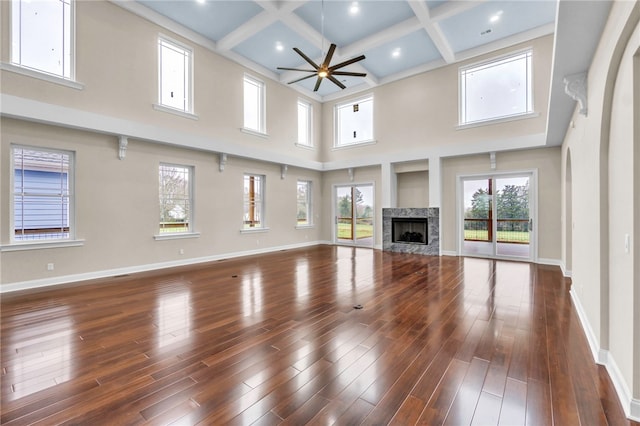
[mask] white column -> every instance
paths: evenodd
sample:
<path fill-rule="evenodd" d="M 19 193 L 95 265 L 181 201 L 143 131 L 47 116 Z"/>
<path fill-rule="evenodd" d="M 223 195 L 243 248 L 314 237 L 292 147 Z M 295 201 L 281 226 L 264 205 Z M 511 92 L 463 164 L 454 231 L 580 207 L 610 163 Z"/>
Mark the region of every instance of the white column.
<path fill-rule="evenodd" d="M 395 208 L 397 205 L 397 176 L 394 170 L 393 164 L 384 162 L 381 166 L 382 173 L 381 180 L 381 208 Z"/>
<path fill-rule="evenodd" d="M 442 195 L 442 178 L 441 163 L 442 159 L 438 156 L 429 157 L 429 169 L 428 173 L 429 177 L 429 207 L 441 207 L 442 203 L 441 197 Z"/>

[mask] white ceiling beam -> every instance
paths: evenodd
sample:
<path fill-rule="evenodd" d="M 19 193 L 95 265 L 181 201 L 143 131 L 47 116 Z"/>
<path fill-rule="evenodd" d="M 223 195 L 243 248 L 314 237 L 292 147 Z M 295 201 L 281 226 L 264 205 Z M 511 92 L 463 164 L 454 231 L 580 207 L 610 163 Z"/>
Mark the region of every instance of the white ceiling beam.
<path fill-rule="evenodd" d="M 370 36 L 362 39 L 342 48 L 342 53 L 346 56 L 355 56 L 360 54 L 365 51 L 370 50 L 383 44 L 402 37 L 423 28 L 422 24 L 417 17 L 413 17 L 394 25 L 388 28 L 373 34 Z"/>
<path fill-rule="evenodd" d="M 430 17 L 430 13 L 427 5 L 422 1 L 413 1 L 408 3 L 418 19 L 434 43 L 443 59 L 448 63 L 453 63 L 455 60 L 455 55 L 447 40 L 438 24 L 432 21 Z"/>
<path fill-rule="evenodd" d="M 279 16 L 282 23 L 283 23 L 292 30 L 307 40 L 319 49 L 322 49 L 323 45 L 323 36 L 310 25 L 297 15 L 293 13 L 284 13 Z M 327 39 L 327 44 L 326 49 L 330 43 Z"/>
<path fill-rule="evenodd" d="M 265 28 L 274 23 L 277 19 L 277 14 L 265 10 L 252 18 L 224 37 L 217 42 L 217 48 L 220 50 L 229 50 L 246 40 Z"/>
<path fill-rule="evenodd" d="M 430 13 L 430 18 L 432 22 L 436 23 L 442 20 L 447 19 L 451 17 L 476 7 L 487 1 L 488 0 L 474 0 L 472 1 L 448 1 L 433 9 Z"/>

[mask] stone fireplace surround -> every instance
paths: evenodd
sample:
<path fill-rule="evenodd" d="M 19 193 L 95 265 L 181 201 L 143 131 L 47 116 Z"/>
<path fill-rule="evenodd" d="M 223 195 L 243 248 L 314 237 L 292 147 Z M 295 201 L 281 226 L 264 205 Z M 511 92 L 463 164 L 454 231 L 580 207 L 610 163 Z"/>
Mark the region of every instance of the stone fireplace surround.
<path fill-rule="evenodd" d="M 439 232 L 439 208 L 382 208 L 383 232 L 383 250 L 397 252 L 439 256 L 440 253 Z M 417 244 L 395 243 L 392 240 L 392 218 L 428 218 L 428 239 L 427 244 Z"/>

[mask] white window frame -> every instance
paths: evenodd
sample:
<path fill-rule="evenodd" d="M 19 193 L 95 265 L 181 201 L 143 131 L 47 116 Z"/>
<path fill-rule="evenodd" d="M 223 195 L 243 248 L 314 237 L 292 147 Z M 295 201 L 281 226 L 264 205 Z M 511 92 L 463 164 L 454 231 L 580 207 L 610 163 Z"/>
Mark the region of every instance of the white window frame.
<path fill-rule="evenodd" d="M 266 123 L 266 85 L 263 81 L 245 73 L 243 80 L 243 126 L 242 130 L 251 133 L 263 136 L 267 136 Z M 247 120 L 247 113 L 249 106 L 246 101 L 246 88 L 247 84 L 251 84 L 258 89 L 258 99 L 256 103 L 257 112 L 255 110 L 258 122 L 255 128 L 248 125 Z"/>
<path fill-rule="evenodd" d="M 299 192 L 299 188 L 301 184 L 306 185 L 306 200 L 304 201 L 306 208 L 306 214 L 307 218 L 306 223 L 302 224 L 298 222 L 297 217 L 297 210 L 296 213 L 296 228 L 304 228 L 313 227 L 314 224 L 313 219 L 313 185 L 312 181 L 308 180 L 303 180 L 301 179 L 297 181 L 296 190 L 296 207 L 300 202 L 298 196 Z"/>
<path fill-rule="evenodd" d="M 11 28 L 10 33 L 11 46 L 10 47 L 10 64 L 3 64 L 2 68 L 11 71 L 48 81 L 64 85 L 78 89 L 83 89 L 82 85 L 73 84 L 76 78 L 75 49 L 75 32 L 76 28 L 75 7 L 76 9 L 75 0 L 70 0 L 60 1 L 69 4 L 69 18 L 67 23 L 63 17 L 63 50 L 62 54 L 63 64 L 63 70 L 62 74 L 39 69 L 24 63 L 22 59 L 22 42 L 20 38 L 22 23 L 21 17 L 16 17 L 21 15 L 21 3 L 28 0 L 12 0 L 10 6 L 11 11 L 9 20 Z M 16 28 L 17 24 L 21 28 Z M 65 27 L 68 23 L 68 29 Z M 68 57 L 66 49 L 68 49 Z"/>
<path fill-rule="evenodd" d="M 157 52 L 158 56 L 158 99 L 157 104 L 154 104 L 154 109 L 166 112 L 175 113 L 190 118 L 195 118 L 193 109 L 194 101 L 194 65 L 194 52 L 191 47 L 164 35 L 160 34 L 157 41 L 158 48 Z M 189 58 L 187 62 L 188 68 L 185 73 L 184 87 L 186 100 L 184 108 L 178 108 L 163 103 L 163 98 L 162 85 L 163 81 L 162 70 L 162 54 L 164 46 L 181 52 Z"/>
<path fill-rule="evenodd" d="M 11 167 L 10 182 L 11 187 L 10 208 L 10 245 L 37 246 L 56 244 L 60 243 L 63 245 L 76 242 L 75 209 L 76 200 L 75 193 L 75 153 L 71 151 L 22 145 L 11 145 L 10 158 Z M 69 230 L 66 237 L 59 238 L 47 237 L 35 239 L 16 239 L 15 234 L 15 227 L 16 223 L 15 212 L 16 205 L 15 202 L 16 196 L 25 192 L 16 193 L 15 188 L 15 172 L 16 168 L 15 159 L 15 150 L 27 150 L 45 153 L 68 155 L 69 160 L 67 173 L 68 225 Z"/>
<path fill-rule="evenodd" d="M 243 214 L 241 231 L 242 233 L 263 232 L 268 230 L 266 219 L 266 175 L 254 173 L 243 173 Z M 260 198 L 255 204 L 260 206 L 259 211 L 259 218 L 260 226 L 255 226 L 251 227 L 246 221 L 249 219 L 245 219 L 245 211 L 250 205 L 249 197 L 245 194 L 244 189 L 246 179 L 252 177 L 259 178 L 259 192 Z"/>
<path fill-rule="evenodd" d="M 162 213 L 158 218 L 158 233 L 153 237 L 157 240 L 180 238 L 187 238 L 197 236 L 199 236 L 199 233 L 194 232 L 195 220 L 195 202 L 194 198 L 195 178 L 195 167 L 190 165 L 161 162 L 158 167 L 158 179 L 160 179 L 160 172 L 162 167 L 172 167 L 182 169 L 188 171 L 188 193 L 189 213 L 187 217 L 187 229 L 180 231 L 162 231 Z M 158 199 L 159 204 L 158 207 L 161 208 L 163 193 L 160 192 L 161 182 L 158 181 L 159 186 Z"/>
<path fill-rule="evenodd" d="M 339 103 L 334 106 L 334 149 L 345 148 L 370 144 L 376 143 L 375 136 L 375 129 L 373 117 L 375 112 L 375 108 L 374 97 L 372 93 L 346 102 Z M 340 141 L 340 130 L 342 125 L 339 112 L 343 108 L 353 107 L 353 106 L 367 101 L 371 101 L 372 107 L 371 134 L 371 138 L 365 140 L 353 142 Z"/>
<path fill-rule="evenodd" d="M 528 118 L 536 115 L 534 111 L 533 90 L 533 48 L 517 51 L 481 62 L 467 65 L 459 68 L 458 76 L 459 78 L 459 127 L 472 127 L 480 124 L 500 122 L 523 118 Z M 471 121 L 467 120 L 466 85 L 465 76 L 474 71 L 479 71 L 494 66 L 499 66 L 517 59 L 525 59 L 527 63 L 526 85 L 527 85 L 525 97 L 526 111 L 492 117 Z"/>
<path fill-rule="evenodd" d="M 313 105 L 309 102 L 303 99 L 298 99 L 297 104 L 298 130 L 297 145 L 301 147 L 310 148 L 314 148 L 313 137 Z M 305 115 L 306 125 L 300 119 L 301 115 Z"/>

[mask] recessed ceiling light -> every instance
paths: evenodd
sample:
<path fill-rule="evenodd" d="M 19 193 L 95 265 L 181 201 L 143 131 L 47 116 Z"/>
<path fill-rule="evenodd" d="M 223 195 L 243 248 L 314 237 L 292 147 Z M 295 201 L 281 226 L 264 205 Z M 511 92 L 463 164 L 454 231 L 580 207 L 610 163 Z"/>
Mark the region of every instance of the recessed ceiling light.
<path fill-rule="evenodd" d="M 349 11 L 351 15 L 354 15 L 358 13 L 359 11 L 359 5 L 357 1 L 353 1 L 351 5 Z"/>
<path fill-rule="evenodd" d="M 196 0 L 197 3 L 204 4 L 206 0 Z"/>
<path fill-rule="evenodd" d="M 401 54 L 401 48 L 396 48 L 391 52 L 392 57 L 396 58 L 400 56 Z"/>
<path fill-rule="evenodd" d="M 489 19 L 491 23 L 495 23 L 495 22 L 499 21 L 504 11 L 500 10 L 493 15 Z"/>
<path fill-rule="evenodd" d="M 279 42 L 276 42 L 276 46 L 275 46 L 277 51 L 283 51 L 284 49 L 284 47 L 281 42 L 277 41 Z"/>

